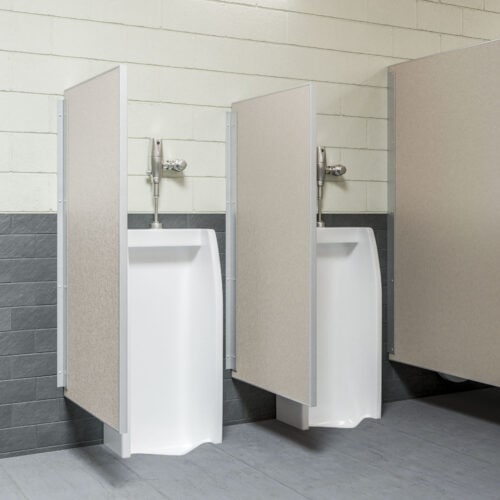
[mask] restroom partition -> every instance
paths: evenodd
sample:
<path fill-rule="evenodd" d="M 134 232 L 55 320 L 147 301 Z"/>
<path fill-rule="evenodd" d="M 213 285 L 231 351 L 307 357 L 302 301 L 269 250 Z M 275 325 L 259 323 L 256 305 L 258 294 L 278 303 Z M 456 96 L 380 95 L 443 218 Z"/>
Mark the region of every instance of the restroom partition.
<path fill-rule="evenodd" d="M 127 430 L 127 159 L 127 111 L 126 68 L 121 66 L 66 90 L 59 107 L 58 234 L 58 386 L 65 388 L 65 396 L 113 428 L 123 432 Z"/>
<path fill-rule="evenodd" d="M 316 399 L 316 183 L 315 149 L 316 145 L 316 115 L 314 86 L 306 85 L 301 87 L 235 103 L 228 115 L 227 130 L 227 223 L 226 368 L 233 368 L 233 378 L 249 383 L 302 404 L 313 405 Z"/>
<path fill-rule="evenodd" d="M 497 41 L 395 65 L 390 68 L 390 141 L 392 172 L 390 195 L 390 209 L 393 220 L 394 261 L 393 274 L 394 312 L 393 339 L 388 342 L 392 360 L 494 385 L 500 386 L 500 67 L 500 42 Z"/>

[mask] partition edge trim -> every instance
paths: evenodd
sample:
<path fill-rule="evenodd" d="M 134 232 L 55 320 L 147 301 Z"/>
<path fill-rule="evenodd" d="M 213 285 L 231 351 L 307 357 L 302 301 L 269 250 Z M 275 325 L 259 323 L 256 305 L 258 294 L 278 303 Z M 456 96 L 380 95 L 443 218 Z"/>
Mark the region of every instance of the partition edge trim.
<path fill-rule="evenodd" d="M 309 85 L 310 115 L 311 124 L 310 129 L 310 192 L 310 256 L 311 260 L 310 265 L 310 305 L 309 309 L 310 319 L 310 365 L 311 369 L 310 380 L 310 405 L 314 407 L 317 403 L 317 234 L 316 223 L 317 203 L 316 188 L 317 190 L 316 171 L 316 153 L 317 131 L 316 108 L 317 110 L 316 93 L 316 86 L 311 82 Z"/>
<path fill-rule="evenodd" d="M 236 370 L 236 326 L 235 322 L 236 316 L 236 227 L 237 195 L 236 171 L 237 169 L 236 161 L 237 157 L 237 115 L 236 111 L 226 112 L 226 231 L 226 332 L 225 341 L 226 345 L 225 364 L 226 369 Z"/>
<path fill-rule="evenodd" d="M 128 134 L 128 117 L 127 113 L 128 105 L 127 72 L 127 66 L 122 63 L 119 67 L 120 93 L 120 170 L 119 176 L 120 182 L 120 213 L 119 217 L 120 231 L 120 285 L 120 343 L 119 382 L 120 386 L 119 405 L 120 410 L 119 421 L 120 433 L 128 433 L 129 419 L 129 408 L 128 399 L 129 385 L 128 381 L 129 365 L 128 316 L 128 160 L 127 156 Z"/>

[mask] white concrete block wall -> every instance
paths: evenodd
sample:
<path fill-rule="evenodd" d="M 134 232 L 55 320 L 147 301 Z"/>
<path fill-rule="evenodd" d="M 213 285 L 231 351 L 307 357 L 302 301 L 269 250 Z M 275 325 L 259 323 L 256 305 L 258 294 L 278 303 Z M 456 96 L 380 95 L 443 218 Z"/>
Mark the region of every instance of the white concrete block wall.
<path fill-rule="evenodd" d="M 334 212 L 386 212 L 387 172 L 387 116 L 386 67 L 395 62 L 470 45 L 500 36 L 500 0 L 140 0 L 0 0 L 0 212 L 44 212 L 56 210 L 56 101 L 63 89 L 120 63 L 129 63 L 129 195 L 131 212 L 151 211 L 151 190 L 145 176 L 150 135 L 164 137 L 167 155 L 184 158 L 190 163 L 185 175 L 162 181 L 161 211 L 173 212 L 224 212 L 224 157 L 225 113 L 234 101 L 292 87 L 311 80 L 318 83 L 318 142 L 327 146 L 330 161 L 348 165 L 346 177 L 327 184 L 324 210 Z"/>

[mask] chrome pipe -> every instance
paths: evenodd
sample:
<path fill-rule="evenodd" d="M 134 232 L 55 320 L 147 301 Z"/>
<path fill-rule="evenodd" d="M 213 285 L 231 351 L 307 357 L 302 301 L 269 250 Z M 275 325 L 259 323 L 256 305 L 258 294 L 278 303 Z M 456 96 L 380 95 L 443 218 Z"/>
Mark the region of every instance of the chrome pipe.
<path fill-rule="evenodd" d="M 159 139 L 152 138 L 151 163 L 150 179 L 153 184 L 154 219 L 150 226 L 151 228 L 158 229 L 162 228 L 162 225 L 159 221 L 158 216 L 160 189 L 160 183 L 162 172 L 163 151 L 162 150 L 162 141 Z"/>
<path fill-rule="evenodd" d="M 317 165 L 317 219 L 316 223 L 317 227 L 324 227 L 324 223 L 322 219 L 322 209 L 323 187 L 327 167 L 326 150 L 324 146 L 318 146 L 316 151 Z"/>

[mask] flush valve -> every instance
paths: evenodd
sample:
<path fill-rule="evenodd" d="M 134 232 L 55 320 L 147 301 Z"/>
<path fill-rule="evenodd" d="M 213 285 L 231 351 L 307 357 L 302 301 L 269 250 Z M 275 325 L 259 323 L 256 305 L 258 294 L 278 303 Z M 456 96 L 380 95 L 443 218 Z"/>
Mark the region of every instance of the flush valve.
<path fill-rule="evenodd" d="M 324 227 L 324 223 L 322 219 L 322 210 L 323 188 L 326 175 L 341 176 L 345 174 L 347 169 L 344 165 L 339 164 L 328 166 L 327 163 L 326 148 L 323 146 L 317 146 L 317 203 L 318 207 L 317 218 L 317 227 Z"/>
<path fill-rule="evenodd" d="M 147 173 L 153 185 L 154 217 L 154 219 L 150 227 L 156 229 L 162 228 L 162 224 L 158 221 L 158 209 L 160 190 L 160 181 L 163 175 L 168 171 L 181 172 L 187 167 L 187 162 L 181 159 L 163 160 L 163 156 L 162 143 L 161 139 L 152 138 L 150 170 Z"/>

